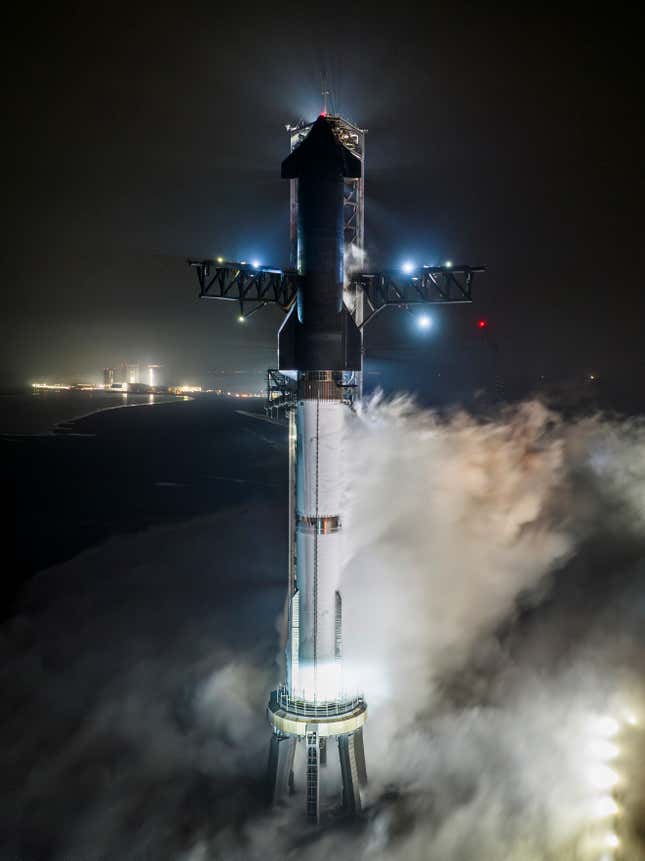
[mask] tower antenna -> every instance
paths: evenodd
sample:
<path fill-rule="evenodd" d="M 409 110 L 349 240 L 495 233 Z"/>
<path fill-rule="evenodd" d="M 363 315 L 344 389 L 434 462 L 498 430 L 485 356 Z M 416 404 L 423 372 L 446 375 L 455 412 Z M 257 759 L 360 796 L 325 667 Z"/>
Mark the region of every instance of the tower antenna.
<path fill-rule="evenodd" d="M 322 93 L 323 101 L 322 112 L 321 112 L 323 116 L 327 116 L 328 110 L 327 98 L 330 94 L 329 90 L 322 89 Z"/>
<path fill-rule="evenodd" d="M 326 117 L 328 114 L 328 96 L 330 96 L 330 92 L 328 88 L 326 77 L 323 74 L 321 91 L 322 99 L 322 105 L 321 116 Z"/>

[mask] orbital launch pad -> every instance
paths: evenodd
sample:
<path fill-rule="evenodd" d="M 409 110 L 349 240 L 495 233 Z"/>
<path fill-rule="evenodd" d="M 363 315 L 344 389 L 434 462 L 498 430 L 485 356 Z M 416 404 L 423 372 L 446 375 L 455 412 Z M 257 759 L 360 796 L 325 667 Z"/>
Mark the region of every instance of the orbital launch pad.
<path fill-rule="evenodd" d="M 344 257 L 349 243 L 363 250 L 364 132 L 340 117 L 328 117 L 324 111 L 313 124 L 290 127 L 292 151 L 282 164 L 282 177 L 291 180 L 292 269 L 282 270 L 213 260 L 187 261 L 197 272 L 201 297 L 239 302 L 241 320 L 270 303 L 280 305 L 287 315 L 278 333 L 278 371 L 291 395 L 281 399 L 289 423 L 289 522 L 288 627 L 285 659 L 286 677 L 270 697 L 267 712 L 272 731 L 269 758 L 268 790 L 274 803 L 296 790 L 294 760 L 297 742 L 305 742 L 305 811 L 310 822 L 320 820 L 320 769 L 326 764 L 329 745 L 337 742 L 342 780 L 342 803 L 347 813 L 357 813 L 365 806 L 367 778 L 363 737 L 368 708 L 361 691 L 349 689 L 343 669 L 343 591 L 341 577 L 345 515 L 342 446 L 344 429 L 363 376 L 363 329 L 383 308 L 471 301 L 472 279 L 483 267 L 458 266 L 424 267 L 410 273 L 367 273 L 361 270 L 345 278 Z"/>

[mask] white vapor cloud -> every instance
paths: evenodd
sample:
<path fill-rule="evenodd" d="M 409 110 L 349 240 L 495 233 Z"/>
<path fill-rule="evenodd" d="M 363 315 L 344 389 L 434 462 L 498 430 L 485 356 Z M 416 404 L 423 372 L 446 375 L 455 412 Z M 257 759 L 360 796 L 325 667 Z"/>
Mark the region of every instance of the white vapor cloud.
<path fill-rule="evenodd" d="M 275 636 L 286 584 L 286 514 L 252 502 L 242 510 L 140 535 L 118 538 L 36 578 L 16 619 L 1 631 L 3 699 L 0 708 L 3 741 L 0 856 L 21 859 L 226 861 L 273 859 L 400 861 L 597 861 L 614 822 L 597 813 L 614 809 L 606 791 L 593 784 L 617 771 L 624 810 L 620 836 L 630 861 L 645 855 L 636 833 L 645 787 L 629 763 L 643 757 L 641 730 L 620 722 L 626 714 L 644 714 L 642 685 L 645 608 L 645 428 L 641 422 L 599 416 L 567 420 L 537 403 L 526 403 L 483 421 L 460 411 L 446 417 L 420 409 L 406 396 L 387 401 L 377 396 L 350 417 L 344 448 L 347 478 L 346 559 L 342 574 L 346 684 L 364 690 L 369 706 L 366 740 L 370 806 L 361 821 L 350 825 L 330 813 L 317 831 L 304 824 L 302 791 L 273 812 L 264 806 L 264 777 L 270 732 L 264 712 L 267 694 L 280 675 Z M 337 785 L 332 749 L 326 788 Z M 620 721 L 615 737 L 603 738 L 614 716 Z"/>

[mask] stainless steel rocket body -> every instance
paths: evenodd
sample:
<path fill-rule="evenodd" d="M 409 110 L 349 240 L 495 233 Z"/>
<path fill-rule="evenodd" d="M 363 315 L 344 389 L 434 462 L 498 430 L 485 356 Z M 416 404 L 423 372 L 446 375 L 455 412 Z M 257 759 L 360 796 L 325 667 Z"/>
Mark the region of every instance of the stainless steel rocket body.
<path fill-rule="evenodd" d="M 342 675 L 342 596 L 340 583 L 343 549 L 343 514 L 342 510 L 344 421 L 349 408 L 342 398 L 343 389 L 338 386 L 338 375 L 331 372 L 310 372 L 301 374 L 297 399 L 295 568 L 296 572 L 295 589 L 291 599 L 289 643 L 287 650 L 288 684 L 291 696 L 310 702 L 331 702 L 345 698 Z"/>

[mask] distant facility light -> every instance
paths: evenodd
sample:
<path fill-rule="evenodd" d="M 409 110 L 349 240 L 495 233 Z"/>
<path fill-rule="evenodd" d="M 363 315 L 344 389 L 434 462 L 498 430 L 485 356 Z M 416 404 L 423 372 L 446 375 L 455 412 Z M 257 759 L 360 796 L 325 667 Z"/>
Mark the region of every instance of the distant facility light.
<path fill-rule="evenodd" d="M 453 265 L 451 260 L 446 260 L 444 266 L 447 268 L 451 268 L 452 266 Z"/>
<path fill-rule="evenodd" d="M 220 264 L 224 262 L 224 258 L 220 256 L 219 255 L 216 259 L 216 261 L 219 265 Z"/>
<path fill-rule="evenodd" d="M 405 261 L 402 265 L 401 270 L 406 274 L 411 274 L 416 268 L 414 263 L 410 261 Z"/>
<path fill-rule="evenodd" d="M 238 317 L 238 322 L 242 324 L 246 322 L 246 319 L 244 315 L 240 314 Z"/>
<path fill-rule="evenodd" d="M 246 265 L 246 261 L 244 260 L 242 260 L 240 261 L 241 265 Z"/>
<path fill-rule="evenodd" d="M 431 329 L 433 321 L 429 315 L 425 314 L 421 314 L 418 318 L 418 324 L 421 329 L 426 330 Z"/>
<path fill-rule="evenodd" d="M 253 268 L 259 268 L 261 264 L 259 263 L 261 262 L 257 260 L 253 260 L 252 263 Z"/>
<path fill-rule="evenodd" d="M 483 319 L 479 319 L 477 323 L 478 328 L 483 329 L 487 327 L 487 321 Z"/>
<path fill-rule="evenodd" d="M 37 389 L 63 390 L 67 390 L 71 389 L 71 385 L 63 384 L 32 383 L 32 388 Z"/>

